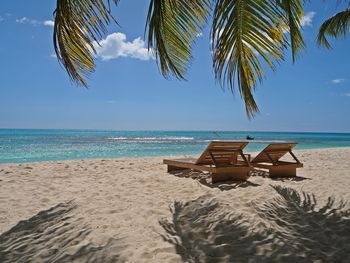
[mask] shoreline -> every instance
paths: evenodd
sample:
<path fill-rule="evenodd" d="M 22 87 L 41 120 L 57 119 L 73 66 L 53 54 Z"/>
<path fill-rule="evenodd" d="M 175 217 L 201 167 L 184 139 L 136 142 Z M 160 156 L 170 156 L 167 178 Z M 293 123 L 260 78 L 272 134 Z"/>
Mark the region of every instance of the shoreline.
<path fill-rule="evenodd" d="M 31 162 L 5 163 L 0 163 L 0 168 L 1 166 L 12 165 L 17 165 L 38 164 L 44 163 L 59 162 L 81 161 L 89 161 L 97 160 L 95 161 L 104 160 L 118 160 L 139 159 L 160 158 L 173 158 L 192 157 L 197 158 L 200 154 L 201 153 L 193 155 L 192 154 L 188 155 L 157 155 L 151 156 L 124 156 L 116 157 L 94 158 L 96 157 L 90 158 L 69 159 L 55 160 L 47 160 Z M 312 148 L 306 149 L 294 149 L 293 152 L 315 151 L 329 150 L 336 149 L 349 149 L 350 151 L 350 146 L 338 146 L 336 147 Z M 256 154 L 260 152 L 259 151 L 255 151 L 251 152 L 244 151 L 244 153 L 252 154 Z"/>

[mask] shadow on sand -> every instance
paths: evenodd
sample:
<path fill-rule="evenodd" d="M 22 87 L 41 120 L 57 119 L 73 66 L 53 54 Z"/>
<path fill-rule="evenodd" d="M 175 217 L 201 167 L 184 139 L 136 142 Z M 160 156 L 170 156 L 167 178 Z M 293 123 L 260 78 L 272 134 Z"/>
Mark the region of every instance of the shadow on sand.
<path fill-rule="evenodd" d="M 253 187 L 260 186 L 259 184 L 249 181 L 227 181 L 213 184 L 211 181 L 211 177 L 209 173 L 207 173 L 191 170 L 187 170 L 172 171 L 168 173 L 178 177 L 183 178 L 190 178 L 197 181 L 203 185 L 212 188 L 216 188 L 225 191 L 234 189 L 239 188 Z M 283 177 L 269 178 L 269 172 L 261 170 L 255 169 L 250 173 L 250 176 L 258 176 L 271 179 L 271 180 L 284 182 L 287 181 L 292 181 L 297 182 L 307 180 L 312 180 L 309 178 L 299 176 L 287 178 L 288 177 Z"/>
<path fill-rule="evenodd" d="M 21 221 L 11 229 L 0 236 L 0 262 L 96 262 L 118 262 L 119 256 L 115 254 L 117 251 L 117 240 L 111 239 L 105 246 L 97 246 L 89 242 L 86 238 L 91 231 L 88 226 L 74 216 L 74 212 L 76 208 L 73 202 L 69 202 L 60 204 L 47 210 L 39 212 L 38 214 L 27 220 Z"/>
<path fill-rule="evenodd" d="M 300 193 L 290 188 L 271 186 L 276 190 L 277 196 L 271 201 L 267 201 L 254 204 L 253 208 L 257 213 L 253 221 L 233 211 L 229 210 L 230 208 L 214 199 L 204 196 L 192 201 L 184 203 L 176 201 L 171 209 L 172 215 L 172 220 L 159 220 L 166 233 L 162 238 L 175 246 L 178 254 L 187 262 L 319 262 L 350 262 L 350 210 L 343 201 L 336 204 L 334 198 L 329 198 L 325 205 L 316 207 L 317 203 L 315 197 L 304 192 Z"/>
<path fill-rule="evenodd" d="M 213 184 L 212 182 L 211 184 L 211 176 L 209 173 L 205 173 L 191 170 L 181 170 L 179 171 L 174 171 L 168 172 L 171 174 L 181 178 L 190 178 L 194 180 L 196 180 L 203 185 L 208 186 L 206 187 L 221 189 L 219 190 L 225 191 L 238 188 L 244 188 L 253 186 L 254 187 L 259 186 L 261 185 L 248 181 L 233 181 L 235 180 L 230 181 L 226 181 L 218 183 Z"/>
<path fill-rule="evenodd" d="M 284 182 L 287 181 L 295 181 L 295 182 L 307 180 L 311 180 L 311 178 L 303 177 L 299 176 L 291 177 L 277 177 L 271 178 L 270 175 L 268 171 L 258 169 L 254 169 L 250 174 L 252 176 L 258 176 L 271 179 L 271 180 Z"/>

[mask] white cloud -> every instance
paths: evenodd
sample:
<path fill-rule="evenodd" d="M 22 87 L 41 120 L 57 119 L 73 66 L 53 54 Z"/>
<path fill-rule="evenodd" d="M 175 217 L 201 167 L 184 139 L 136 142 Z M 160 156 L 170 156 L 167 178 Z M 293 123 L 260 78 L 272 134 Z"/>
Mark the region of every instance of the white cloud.
<path fill-rule="evenodd" d="M 16 22 L 22 24 L 29 24 L 27 23 L 32 24 L 37 24 L 38 21 L 37 20 L 33 20 L 26 17 L 23 17 L 19 19 L 16 19 Z"/>
<path fill-rule="evenodd" d="M 338 84 L 346 82 L 345 81 L 345 79 L 341 78 L 337 78 L 339 79 L 334 79 L 330 81 L 334 84 Z"/>
<path fill-rule="evenodd" d="M 130 42 L 128 42 L 125 34 L 119 32 L 117 33 L 113 33 L 109 35 L 104 39 L 99 42 L 99 46 L 95 41 L 94 46 L 97 52 L 97 56 L 103 60 L 107 60 L 114 59 L 121 57 L 129 57 L 141 60 L 148 60 L 154 58 L 153 54 L 149 52 L 145 45 L 145 42 L 139 37 Z"/>
<path fill-rule="evenodd" d="M 16 22 L 22 24 L 30 24 L 36 26 L 41 25 L 53 27 L 54 25 L 54 21 L 50 20 L 41 21 L 39 20 L 34 19 L 30 19 L 26 17 L 23 17 L 19 19 L 16 19 Z"/>
<path fill-rule="evenodd" d="M 301 20 L 301 26 L 303 27 L 308 26 L 312 26 L 313 19 L 316 14 L 316 12 L 312 11 L 311 12 L 307 12 L 306 15 L 305 13 Z"/>
<path fill-rule="evenodd" d="M 43 22 L 44 27 L 45 26 L 49 26 L 53 27 L 54 25 L 54 21 L 50 20 L 46 20 L 44 21 Z"/>
<path fill-rule="evenodd" d="M 350 97 L 350 93 L 346 93 L 345 96 Z"/>

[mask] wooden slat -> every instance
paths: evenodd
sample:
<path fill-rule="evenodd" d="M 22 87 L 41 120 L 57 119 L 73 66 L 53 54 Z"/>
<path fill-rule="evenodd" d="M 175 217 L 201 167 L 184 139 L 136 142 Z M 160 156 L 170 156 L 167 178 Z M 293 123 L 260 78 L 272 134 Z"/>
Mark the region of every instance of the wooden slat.
<path fill-rule="evenodd" d="M 168 160 L 166 159 L 162 161 L 164 162 L 162 163 L 172 166 L 184 168 L 197 170 L 202 171 L 214 172 L 216 170 L 214 169 L 216 168 L 203 165 L 198 165 L 192 162 L 187 162 L 184 160 Z"/>
<path fill-rule="evenodd" d="M 210 151 L 216 151 L 221 152 L 223 151 L 228 152 L 226 151 L 232 152 L 232 154 L 240 150 L 243 150 L 244 148 L 248 143 L 249 142 L 239 142 L 221 141 L 214 141 L 210 143 L 198 159 L 196 164 L 208 164 L 209 162 L 208 158 L 212 159 L 211 158 L 209 152 Z"/>
<path fill-rule="evenodd" d="M 286 154 L 292 151 L 290 150 L 298 144 L 296 143 L 275 143 L 269 145 L 256 156 L 251 162 L 254 163 L 268 162 L 271 163 L 278 161 L 281 158 Z"/>
<path fill-rule="evenodd" d="M 303 166 L 303 164 L 301 163 L 283 163 L 282 165 L 282 163 L 278 166 L 289 168 L 302 168 Z M 268 163 L 254 163 L 253 166 L 258 168 L 269 169 L 273 167 L 277 167 L 276 166 Z"/>

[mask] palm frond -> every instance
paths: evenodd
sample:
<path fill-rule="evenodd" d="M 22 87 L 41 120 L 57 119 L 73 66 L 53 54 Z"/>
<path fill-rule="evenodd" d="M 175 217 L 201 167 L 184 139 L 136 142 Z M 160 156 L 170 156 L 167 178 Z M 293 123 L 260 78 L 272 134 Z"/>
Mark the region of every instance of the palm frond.
<path fill-rule="evenodd" d="M 286 24 L 290 35 L 290 43 L 292 54 L 293 61 L 295 61 L 296 57 L 300 51 L 304 49 L 305 45 L 301 32 L 301 23 L 303 15 L 303 6 L 304 0 L 278 0 L 279 6 L 283 10 L 284 16 L 286 20 Z"/>
<path fill-rule="evenodd" d="M 239 92 L 245 104 L 248 117 L 253 117 L 259 110 L 252 93 L 258 82 L 262 80 L 264 74 L 262 62 L 274 70 L 276 62 L 282 60 L 287 43 L 284 32 L 285 22 L 283 13 L 274 0 L 218 0 L 215 6 L 213 24 L 211 33 L 213 53 L 213 65 L 216 78 L 224 84 L 228 83 L 232 93 L 234 90 L 235 81 L 237 81 Z"/>
<path fill-rule="evenodd" d="M 154 51 L 162 73 L 165 77 L 172 75 L 180 79 L 184 79 L 188 63 L 192 58 L 191 52 L 192 46 L 201 30 L 204 23 L 206 22 L 210 7 L 210 0 L 151 0 L 147 18 L 146 30 L 148 30 L 148 47 Z"/>
<path fill-rule="evenodd" d="M 93 72 L 95 67 L 94 58 L 95 49 L 93 44 L 98 42 L 106 32 L 106 26 L 114 19 L 110 12 L 110 0 L 57 0 L 57 6 L 55 11 L 54 42 L 54 46 L 57 57 L 64 67 L 72 80 L 77 84 L 87 86 L 86 77 Z M 117 4 L 118 0 L 112 0 Z"/>
<path fill-rule="evenodd" d="M 327 48 L 331 48 L 331 46 L 329 42 L 327 37 L 336 38 L 344 37 L 349 33 L 350 27 L 350 8 L 338 13 L 324 22 L 321 26 L 317 37 L 317 43 L 321 46 L 323 46 Z"/>

